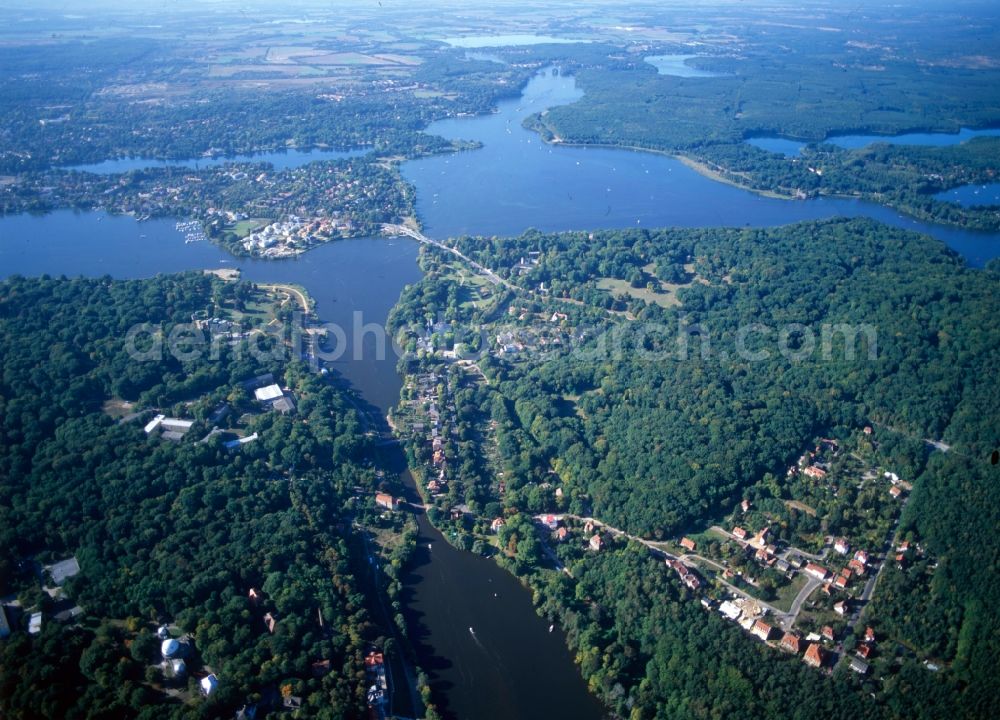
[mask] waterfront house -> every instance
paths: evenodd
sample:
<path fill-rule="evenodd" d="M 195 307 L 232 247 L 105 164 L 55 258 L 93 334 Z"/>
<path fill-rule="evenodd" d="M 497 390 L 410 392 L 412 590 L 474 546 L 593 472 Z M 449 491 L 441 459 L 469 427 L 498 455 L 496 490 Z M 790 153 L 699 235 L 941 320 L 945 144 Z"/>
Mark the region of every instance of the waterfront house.
<path fill-rule="evenodd" d="M 380 493 L 376 493 L 375 500 L 376 505 L 385 509 L 392 510 L 397 510 L 400 501 L 389 494 L 378 492 Z"/>

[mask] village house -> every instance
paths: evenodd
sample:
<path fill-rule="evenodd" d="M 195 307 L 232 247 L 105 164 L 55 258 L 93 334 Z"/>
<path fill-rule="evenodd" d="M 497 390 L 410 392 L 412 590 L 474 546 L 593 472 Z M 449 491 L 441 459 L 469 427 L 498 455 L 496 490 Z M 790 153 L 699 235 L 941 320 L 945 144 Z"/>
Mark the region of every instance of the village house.
<path fill-rule="evenodd" d="M 822 628 L 821 632 L 822 638 L 830 642 L 835 642 L 835 632 L 832 626 L 827 625 Z"/>
<path fill-rule="evenodd" d="M 596 533 L 590 538 L 589 543 L 589 548 L 595 552 L 599 552 L 603 547 L 603 540 L 600 533 Z"/>
<path fill-rule="evenodd" d="M 388 494 L 379 492 L 380 493 L 376 493 L 375 500 L 376 506 L 389 510 L 397 510 L 401 501 Z"/>
<path fill-rule="evenodd" d="M 681 547 L 689 551 L 694 551 L 696 548 L 696 542 L 687 537 L 683 537 L 680 542 Z"/>
<path fill-rule="evenodd" d="M 743 513 L 748 512 L 751 506 L 751 502 L 747 499 L 743 499 L 740 506 Z"/>
<path fill-rule="evenodd" d="M 731 621 L 737 621 L 742 613 L 741 608 L 734 603 L 728 600 L 726 600 L 719 605 L 719 612 Z"/>
<path fill-rule="evenodd" d="M 854 558 L 856 560 L 863 566 L 867 566 L 869 562 L 869 556 L 867 552 L 862 550 L 860 550 L 855 553 Z"/>
<path fill-rule="evenodd" d="M 503 518 L 498 517 L 491 521 L 490 530 L 494 533 L 498 533 L 499 529 L 505 525 Z"/>
<path fill-rule="evenodd" d="M 820 645 L 812 643 L 807 648 L 803 658 L 804 662 L 809 666 L 817 668 L 823 666 L 824 656 L 824 652 Z"/>
<path fill-rule="evenodd" d="M 754 624 L 751 630 L 751 634 L 763 641 L 767 642 L 773 629 L 770 625 L 761 620 L 758 619 Z"/>
<path fill-rule="evenodd" d="M 201 679 L 200 683 L 199 683 L 201 691 L 205 696 L 209 696 L 214 692 L 218 685 L 218 677 L 213 673 Z"/>
<path fill-rule="evenodd" d="M 767 526 L 758 532 L 749 542 L 752 547 L 760 549 L 764 548 L 766 545 L 766 539 L 769 534 L 770 530 Z"/>
<path fill-rule="evenodd" d="M 564 542 L 568 536 L 568 530 L 564 527 L 559 527 L 555 532 L 553 536 L 557 542 Z"/>
<path fill-rule="evenodd" d="M 541 523 L 551 530 L 555 530 L 559 525 L 560 519 L 555 515 L 550 514 L 546 514 L 541 516 Z"/>
<path fill-rule="evenodd" d="M 841 600 L 834 604 L 834 611 L 838 614 L 842 616 L 846 615 L 848 610 L 848 606 L 847 601 Z"/>
<path fill-rule="evenodd" d="M 825 470 L 816 465 L 810 465 L 803 470 L 804 474 L 815 479 L 822 479 L 826 477 L 827 473 Z"/>
<path fill-rule="evenodd" d="M 855 657 L 850 659 L 849 666 L 851 670 L 862 675 L 866 675 L 869 669 L 869 664 L 863 660 Z"/>
<path fill-rule="evenodd" d="M 859 657 L 864 659 L 868 659 L 871 653 L 871 645 L 860 643 L 855 649 L 855 654 Z"/>
<path fill-rule="evenodd" d="M 800 639 L 798 635 L 792 632 L 785 632 L 780 641 L 780 646 L 782 650 L 788 651 L 794 654 L 798 654 L 800 650 Z"/>
<path fill-rule="evenodd" d="M 809 563 L 806 565 L 805 570 L 806 573 L 820 580 L 826 580 L 830 573 L 827 569 L 815 563 Z"/>
<path fill-rule="evenodd" d="M 890 488 L 889 493 L 892 498 L 897 499 L 899 498 L 903 491 L 899 486 L 894 486 Z"/>
<path fill-rule="evenodd" d="M 842 555 L 846 555 L 850 550 L 850 546 L 844 538 L 840 538 L 835 541 L 833 548 L 836 552 Z"/>
<path fill-rule="evenodd" d="M 276 619 L 272 613 L 269 612 L 264 616 L 263 621 L 269 633 L 273 634 L 275 630 L 276 624 Z"/>
<path fill-rule="evenodd" d="M 733 528 L 732 533 L 733 536 L 740 540 L 745 540 L 748 534 L 746 530 L 741 527 L 737 526 Z"/>

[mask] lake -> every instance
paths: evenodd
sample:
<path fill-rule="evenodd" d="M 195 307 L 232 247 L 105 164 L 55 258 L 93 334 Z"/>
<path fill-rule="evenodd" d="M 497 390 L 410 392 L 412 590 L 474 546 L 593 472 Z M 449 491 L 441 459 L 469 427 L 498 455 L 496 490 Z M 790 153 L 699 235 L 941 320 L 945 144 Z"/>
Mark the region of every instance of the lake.
<path fill-rule="evenodd" d="M 555 37 L 546 35 L 526 34 L 503 34 L 501 35 L 480 35 L 443 38 L 439 41 L 455 47 L 475 49 L 479 48 L 517 46 L 526 46 L 544 44 L 567 44 L 590 41 Z"/>
<path fill-rule="evenodd" d="M 699 78 L 726 77 L 727 73 L 720 73 L 699 69 L 687 63 L 688 60 L 700 57 L 696 55 L 660 55 L 644 57 L 644 61 L 654 66 L 657 70 L 658 74 L 689 78 Z"/>
<path fill-rule="evenodd" d="M 883 135 L 867 134 L 830 136 L 821 142 L 834 145 L 847 149 L 855 149 L 876 143 L 882 143 L 904 145 L 935 146 L 939 147 L 959 144 L 976 137 L 991 137 L 1000 136 L 1000 128 L 973 130 L 962 127 L 958 133 L 908 133 L 896 135 Z M 809 143 L 780 137 L 749 137 L 745 142 L 765 150 L 789 156 L 796 156 Z"/>
<path fill-rule="evenodd" d="M 241 162 L 269 163 L 277 170 L 292 169 L 312 162 L 361 156 L 370 151 L 366 149 L 340 150 L 310 149 L 306 150 L 289 149 L 284 151 L 277 151 L 257 154 L 194 158 L 182 160 L 171 160 L 144 158 L 122 158 L 107 160 L 96 163 L 68 166 L 61 169 L 100 174 L 114 174 L 143 169 L 156 168 L 182 167 L 196 169 Z"/>
<path fill-rule="evenodd" d="M 963 206 L 988 205 L 1000 205 L 1000 182 L 982 185 L 977 184 L 961 186 L 936 194 L 936 198 L 943 201 L 953 202 Z"/>
<path fill-rule="evenodd" d="M 583 96 L 573 78 L 548 69 L 530 80 L 520 98 L 500 102 L 498 113 L 471 118 L 453 118 L 433 123 L 426 132 L 450 138 L 480 141 L 484 147 L 457 154 L 423 158 L 402 164 L 402 175 L 417 188 L 417 211 L 426 235 L 439 239 L 459 235 L 516 235 L 531 227 L 545 231 L 580 229 L 638 227 L 772 226 L 841 215 L 870 217 L 891 225 L 931 234 L 964 255 L 972 266 L 981 266 L 1000 251 L 1000 234 L 974 232 L 916 221 L 889 208 L 853 199 L 819 198 L 802 201 L 770 198 L 707 178 L 667 155 L 608 148 L 576 147 L 543 143 L 535 133 L 522 128 L 523 119 L 552 105 L 571 103 Z"/>

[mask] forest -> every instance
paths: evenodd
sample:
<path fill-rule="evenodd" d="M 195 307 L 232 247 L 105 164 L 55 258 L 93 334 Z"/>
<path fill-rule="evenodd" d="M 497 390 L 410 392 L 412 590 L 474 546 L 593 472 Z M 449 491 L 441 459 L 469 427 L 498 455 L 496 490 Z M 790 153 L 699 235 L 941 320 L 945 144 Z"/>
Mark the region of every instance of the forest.
<path fill-rule="evenodd" d="M 0 353 L 4 358 L 0 389 L 0 533 L 5 552 L 0 560 L 0 595 L 15 595 L 23 612 L 8 604 L 15 632 L 0 644 L 0 713 L 6 718 L 67 717 L 230 717 L 239 706 L 281 706 L 283 696 L 301 701 L 301 717 L 358 718 L 365 712 L 363 656 L 368 643 L 380 637 L 355 578 L 359 561 L 349 531 L 356 486 L 374 488 L 373 470 L 364 464 L 366 446 L 352 402 L 345 392 L 275 352 L 264 363 L 238 347 L 223 346 L 217 358 L 206 352 L 148 362 L 133 360 L 123 342 L 129 328 L 140 321 L 158 325 L 166 335 L 198 311 L 242 303 L 247 286 L 195 273 L 144 280 L 12 278 L 0 285 Z M 37 566 L 68 556 L 76 556 L 81 570 L 62 589 L 85 613 L 66 625 L 54 616 L 56 599 L 41 591 Z M 142 432 L 150 411 L 137 420 L 113 420 L 104 404 L 111 399 L 196 420 L 180 442 L 161 440 Z M 243 381 L 268 371 L 297 397 L 297 415 L 259 411 Z M 160 665 L 160 642 L 154 633 L 161 623 L 188 640 L 187 677 L 165 677 Z M 231 450 L 206 416 L 219 402 L 233 408 L 222 429 L 258 434 L 259 440 Z M 220 681 L 215 691 L 199 700 L 198 682 L 212 671 Z M 25 633 L 28 610 L 42 612 L 41 633 Z"/>
<path fill-rule="evenodd" d="M 1000 276 L 991 270 L 971 270 L 940 242 L 866 220 L 832 220 L 773 229 L 640 230 L 547 234 L 531 231 L 517 238 L 459 238 L 454 244 L 472 259 L 498 269 L 520 290 L 495 292 L 488 303 L 473 303 L 444 259 L 425 253 L 426 279 L 406 291 L 393 317 L 397 326 L 414 328 L 430 317 L 446 320 L 455 339 L 482 325 L 486 337 L 558 323 L 577 341 L 555 351 L 499 354 L 493 349 L 477 363 L 487 379 L 457 394 L 459 437 L 479 444 L 480 450 L 450 449 L 459 460 L 498 453 L 504 492 L 473 463 L 455 473 L 449 499 L 473 501 L 486 520 L 500 511 L 509 519 L 500 539 L 501 561 L 532 584 L 542 613 L 561 619 L 591 687 L 619 713 L 634 717 L 721 716 L 733 711 L 733 697 L 769 717 L 787 716 L 790 708 L 809 715 L 939 717 L 946 706 L 966 717 L 984 717 L 997 680 L 991 670 L 1000 616 L 977 598 L 996 582 L 997 467 L 988 460 L 997 443 L 998 306 Z M 784 496 L 784 471 L 816 435 L 847 438 L 873 422 L 879 425 L 877 461 L 914 485 L 899 531 L 935 560 L 889 571 L 866 617 L 899 644 L 879 659 L 877 680 L 835 675 L 833 686 L 799 676 L 803 668 L 769 654 L 766 670 L 751 648 L 697 608 L 675 601 L 685 590 L 637 548 L 622 546 L 570 566 L 575 581 L 545 569 L 530 513 L 561 512 L 590 515 L 650 539 L 668 539 L 709 526 L 747 495 L 764 505 Z M 838 336 L 823 350 L 822 326 L 875 327 L 875 336 Z M 441 363 L 428 354 L 405 361 L 408 374 Z M 934 454 L 922 438 L 943 439 L 952 449 Z M 529 270 L 511 273 L 523 256 L 539 258 Z M 942 669 L 928 683 L 924 660 Z M 794 326 L 779 349 L 779 328 Z M 607 290 L 608 278 L 628 291 Z M 705 674 L 688 670 L 709 661 Z M 870 703 L 860 689 L 877 693 Z"/>

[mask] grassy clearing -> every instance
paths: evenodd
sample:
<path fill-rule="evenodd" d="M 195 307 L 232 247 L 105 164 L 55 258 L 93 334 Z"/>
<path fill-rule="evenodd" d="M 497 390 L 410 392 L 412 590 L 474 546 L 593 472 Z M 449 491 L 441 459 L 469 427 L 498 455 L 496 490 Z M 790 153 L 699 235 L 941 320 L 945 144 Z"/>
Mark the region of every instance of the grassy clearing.
<path fill-rule="evenodd" d="M 635 288 L 626 280 L 614 278 L 601 278 L 597 283 L 598 289 L 605 290 L 614 296 L 625 296 L 644 301 L 650 304 L 656 304 L 666 308 L 681 305 L 675 294 L 680 286 L 663 283 L 659 283 L 660 291 L 651 290 L 646 287 Z"/>
<path fill-rule="evenodd" d="M 247 236 L 252 232 L 273 222 L 269 219 L 265 218 L 252 218 L 245 220 L 239 221 L 233 226 L 233 231 L 238 237 L 243 238 Z"/>
<path fill-rule="evenodd" d="M 776 599 L 770 603 L 781 610 L 787 612 L 790 608 L 795 598 L 808 581 L 808 579 L 802 572 L 795 575 L 790 583 L 776 590 Z"/>

